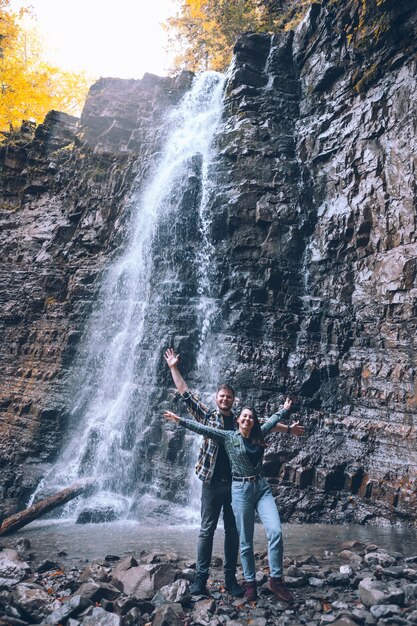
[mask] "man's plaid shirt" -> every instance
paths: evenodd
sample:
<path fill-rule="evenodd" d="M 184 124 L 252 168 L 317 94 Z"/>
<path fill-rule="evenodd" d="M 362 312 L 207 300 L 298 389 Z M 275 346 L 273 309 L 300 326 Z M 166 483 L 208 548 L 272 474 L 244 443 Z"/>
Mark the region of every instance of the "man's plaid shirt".
<path fill-rule="evenodd" d="M 224 422 L 222 414 L 219 410 L 210 410 L 191 392 L 187 389 L 181 397 L 186 406 L 189 413 L 193 416 L 195 420 L 205 425 L 224 430 Z M 217 458 L 219 444 L 212 439 L 204 438 L 201 444 L 195 470 L 197 476 L 204 482 L 209 482 L 213 475 Z M 235 415 L 232 411 L 232 417 L 236 419 Z"/>

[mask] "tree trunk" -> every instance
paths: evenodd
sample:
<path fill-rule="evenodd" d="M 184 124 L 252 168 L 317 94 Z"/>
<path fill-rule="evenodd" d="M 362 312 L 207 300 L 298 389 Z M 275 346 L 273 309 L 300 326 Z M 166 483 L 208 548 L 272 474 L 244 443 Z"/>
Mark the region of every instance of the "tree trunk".
<path fill-rule="evenodd" d="M 94 481 L 90 480 L 75 483 L 75 484 L 53 495 L 46 497 L 30 507 L 18 513 L 11 516 L 4 520 L 0 527 L 0 536 L 14 532 L 57 507 L 62 505 L 86 491 L 94 489 Z"/>

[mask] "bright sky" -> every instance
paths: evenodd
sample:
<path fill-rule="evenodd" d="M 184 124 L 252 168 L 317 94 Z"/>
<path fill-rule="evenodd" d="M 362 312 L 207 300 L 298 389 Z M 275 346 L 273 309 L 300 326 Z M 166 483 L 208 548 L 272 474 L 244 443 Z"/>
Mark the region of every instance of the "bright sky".
<path fill-rule="evenodd" d="M 46 44 L 47 59 L 66 70 L 77 71 L 85 70 L 88 75 L 98 77 L 141 78 L 145 72 L 161 75 L 166 75 L 171 56 L 167 50 L 167 34 L 160 25 L 170 16 L 174 15 L 178 6 L 178 0 L 119 0 L 112 2 L 105 0 L 12 0 L 11 9 L 17 9 L 23 4 L 30 4 L 37 19 L 36 25 Z"/>

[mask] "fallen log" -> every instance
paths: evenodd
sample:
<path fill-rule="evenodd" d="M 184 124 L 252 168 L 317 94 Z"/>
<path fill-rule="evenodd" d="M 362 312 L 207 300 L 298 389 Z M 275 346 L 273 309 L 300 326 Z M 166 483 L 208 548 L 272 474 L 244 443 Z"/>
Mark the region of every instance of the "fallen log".
<path fill-rule="evenodd" d="M 43 515 L 75 498 L 83 493 L 94 490 L 95 482 L 90 480 L 81 481 L 39 501 L 26 509 L 7 518 L 3 521 L 0 527 L 0 536 L 2 536 L 16 531 Z"/>

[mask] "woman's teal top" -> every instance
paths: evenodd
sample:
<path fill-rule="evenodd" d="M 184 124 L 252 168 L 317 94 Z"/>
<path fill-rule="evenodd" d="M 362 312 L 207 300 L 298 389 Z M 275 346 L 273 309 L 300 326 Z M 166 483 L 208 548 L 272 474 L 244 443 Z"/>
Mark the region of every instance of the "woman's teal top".
<path fill-rule="evenodd" d="M 231 465 L 232 475 L 236 477 L 244 477 L 257 475 L 261 473 L 262 465 L 262 456 L 255 468 L 248 455 L 242 435 L 237 431 L 225 431 L 210 427 L 181 417 L 179 423 L 186 428 L 197 433 L 216 441 L 224 446 L 230 460 Z M 289 410 L 283 409 L 269 417 L 261 426 L 261 430 L 265 436 L 281 419 L 289 414 Z"/>

